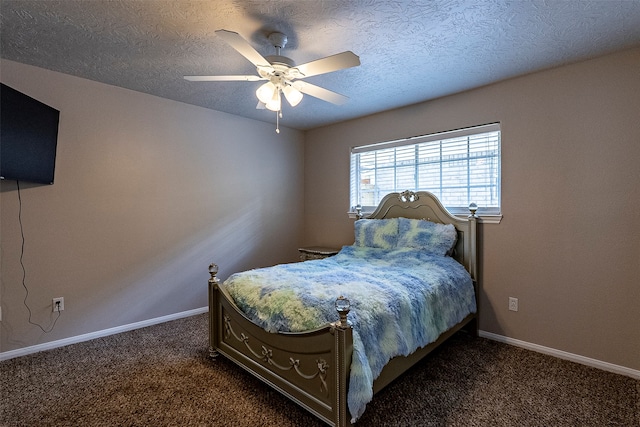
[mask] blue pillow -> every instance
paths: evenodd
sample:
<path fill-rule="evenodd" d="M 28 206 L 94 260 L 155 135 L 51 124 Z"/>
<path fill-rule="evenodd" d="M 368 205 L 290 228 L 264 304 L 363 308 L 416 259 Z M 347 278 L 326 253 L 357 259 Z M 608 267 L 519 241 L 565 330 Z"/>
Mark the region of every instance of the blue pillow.
<path fill-rule="evenodd" d="M 418 249 L 430 253 L 443 256 L 448 254 L 454 248 L 457 238 L 457 231 L 452 224 L 440 224 L 425 220 L 399 218 L 399 235 L 397 243 L 397 247 L 404 247 Z"/>
<path fill-rule="evenodd" d="M 390 219 L 363 219 L 355 221 L 355 246 L 376 248 L 391 249 L 395 249 L 398 236 L 398 218 Z"/>

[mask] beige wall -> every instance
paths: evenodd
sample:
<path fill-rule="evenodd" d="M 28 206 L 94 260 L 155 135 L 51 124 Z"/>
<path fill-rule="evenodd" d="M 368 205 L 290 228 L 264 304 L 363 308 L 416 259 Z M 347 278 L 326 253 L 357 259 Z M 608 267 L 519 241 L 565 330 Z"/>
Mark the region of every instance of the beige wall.
<path fill-rule="evenodd" d="M 233 271 L 297 259 L 297 248 L 302 236 L 303 184 L 303 133 L 283 128 L 278 136 L 271 125 L 4 60 L 0 62 L 2 82 L 61 110 L 54 186 L 20 184 L 25 242 L 24 261 L 32 320 L 49 328 L 55 317 L 51 312 L 51 298 L 65 297 L 65 309 L 53 331 L 47 335 L 29 323 L 20 265 L 21 240 L 18 221 L 18 197 L 15 181 L 1 182 L 1 297 L 0 351 L 4 352 L 207 306 L 206 289 L 208 263 L 217 261 L 223 278 Z"/>
<path fill-rule="evenodd" d="M 336 246 L 353 243 L 352 221 L 346 215 L 349 205 L 349 147 L 353 146 L 499 121 L 502 125 L 502 207 L 504 218 L 500 224 L 482 224 L 481 229 L 481 271 L 480 328 L 485 331 L 633 369 L 640 370 L 640 164 L 640 48 L 530 75 L 429 102 L 307 132 L 305 143 L 305 244 Z M 519 297 L 519 312 L 508 312 L 508 296 Z"/>

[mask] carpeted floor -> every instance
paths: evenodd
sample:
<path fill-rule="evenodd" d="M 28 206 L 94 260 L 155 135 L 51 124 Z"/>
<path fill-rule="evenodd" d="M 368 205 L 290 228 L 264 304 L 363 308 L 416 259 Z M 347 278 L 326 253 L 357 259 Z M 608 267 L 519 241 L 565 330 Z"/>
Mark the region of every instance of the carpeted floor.
<path fill-rule="evenodd" d="M 324 426 L 320 421 L 223 358 L 213 361 L 207 357 L 207 315 L 204 314 L 113 336 L 0 362 L 0 426 Z M 640 426 L 640 381 L 460 333 L 375 397 L 357 425 L 372 426 Z"/>

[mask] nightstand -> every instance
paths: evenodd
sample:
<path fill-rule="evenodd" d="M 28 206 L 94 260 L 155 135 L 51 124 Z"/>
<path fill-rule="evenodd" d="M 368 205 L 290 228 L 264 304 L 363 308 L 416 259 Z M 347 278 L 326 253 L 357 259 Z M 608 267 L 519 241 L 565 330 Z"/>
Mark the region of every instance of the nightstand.
<path fill-rule="evenodd" d="M 300 254 L 300 260 L 303 261 L 321 259 L 332 256 L 338 253 L 339 251 L 338 249 L 325 247 L 304 247 L 298 249 Z"/>

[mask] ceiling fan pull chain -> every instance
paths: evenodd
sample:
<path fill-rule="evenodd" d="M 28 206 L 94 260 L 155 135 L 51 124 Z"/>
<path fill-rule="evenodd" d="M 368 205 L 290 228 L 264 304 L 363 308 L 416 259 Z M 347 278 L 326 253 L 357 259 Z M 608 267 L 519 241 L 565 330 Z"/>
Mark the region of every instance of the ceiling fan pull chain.
<path fill-rule="evenodd" d="M 281 111 L 277 111 L 279 112 L 276 112 L 276 133 L 280 134 L 279 125 L 279 120 L 281 113 Z"/>

